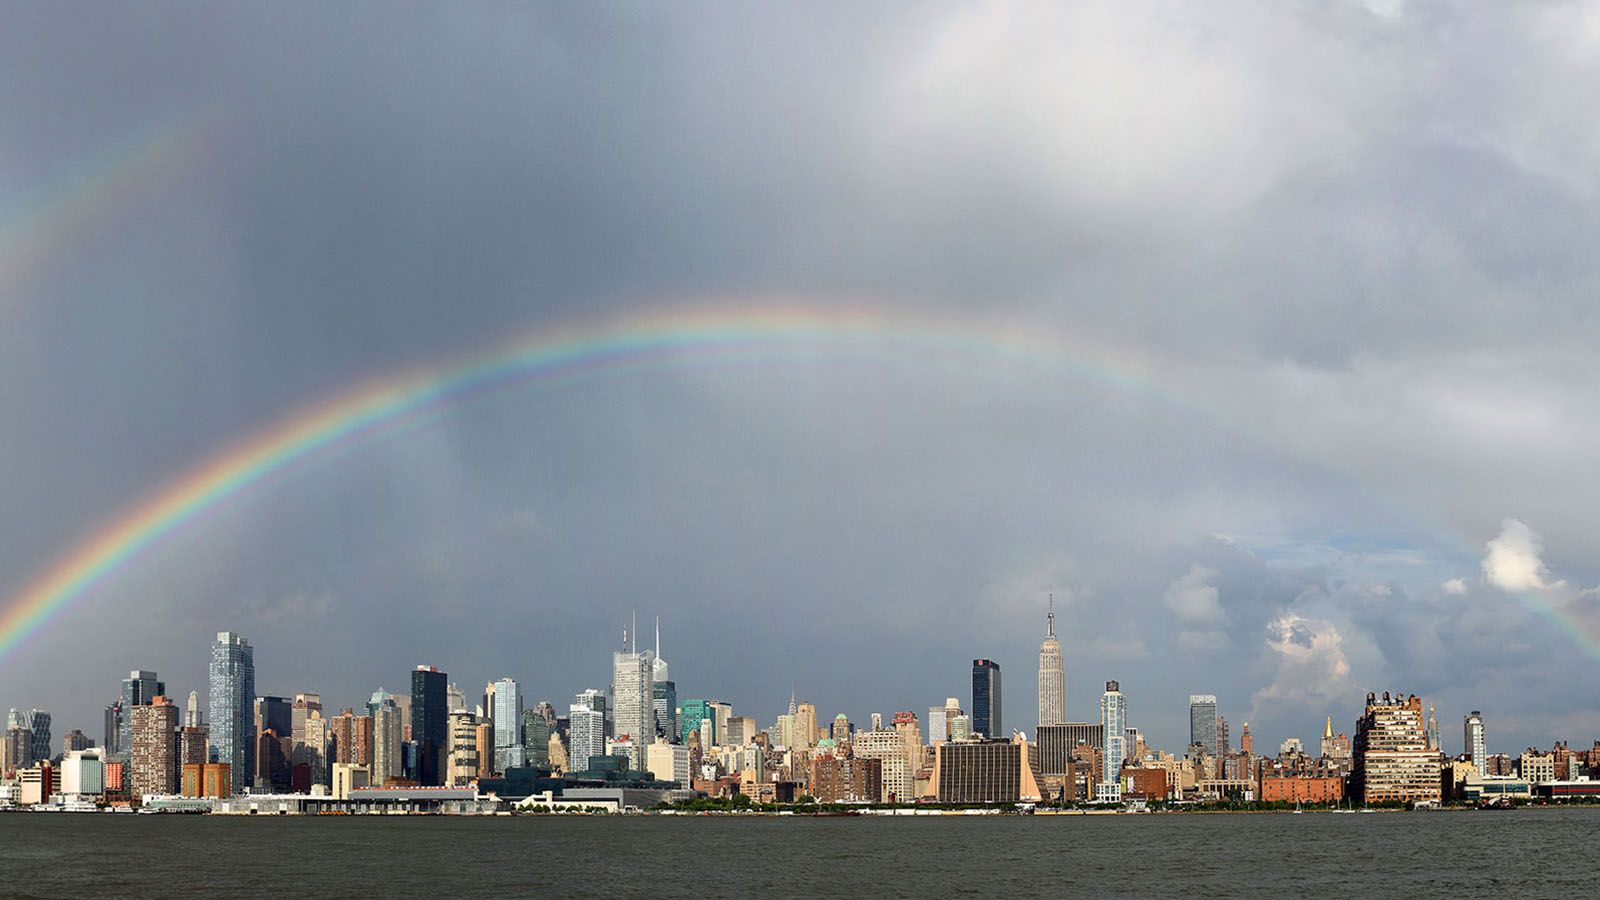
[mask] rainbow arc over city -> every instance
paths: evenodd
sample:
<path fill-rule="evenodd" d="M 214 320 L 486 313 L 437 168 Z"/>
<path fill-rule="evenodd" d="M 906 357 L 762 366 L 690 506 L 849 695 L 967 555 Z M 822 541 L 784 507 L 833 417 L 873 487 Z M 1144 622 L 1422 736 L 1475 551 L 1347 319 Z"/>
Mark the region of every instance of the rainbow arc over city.
<path fill-rule="evenodd" d="M 807 306 L 788 303 L 682 310 L 539 330 L 474 353 L 404 369 L 364 382 L 310 404 L 222 450 L 94 531 L 0 606 L 0 661 L 52 619 L 144 552 L 208 512 L 223 507 L 277 475 L 447 407 L 505 387 L 591 371 L 626 369 L 729 355 L 743 361 L 788 351 L 910 355 L 980 364 L 1013 361 L 1115 390 L 1148 396 L 1192 414 L 1218 420 L 1130 362 L 1075 346 L 1050 331 L 1020 327 L 986 327 L 967 320 L 896 316 L 859 306 Z M 1520 597 L 1525 606 L 1557 622 L 1583 649 L 1600 658 L 1600 636 L 1590 624 L 1536 596 Z"/>
<path fill-rule="evenodd" d="M 847 308 L 770 304 L 721 308 L 686 309 L 533 332 L 482 351 L 401 370 L 359 384 L 304 407 L 221 451 L 99 528 L 0 607 L 0 660 L 60 612 L 143 552 L 197 518 L 295 466 L 444 407 L 512 385 L 590 371 L 624 369 L 727 356 L 746 361 L 785 351 L 931 355 L 1036 364 L 1120 390 L 1159 396 L 1167 403 L 1185 403 L 1127 365 L 1098 359 L 1042 331 L 1020 328 L 980 328 L 966 321 L 896 317 L 858 306 Z"/>

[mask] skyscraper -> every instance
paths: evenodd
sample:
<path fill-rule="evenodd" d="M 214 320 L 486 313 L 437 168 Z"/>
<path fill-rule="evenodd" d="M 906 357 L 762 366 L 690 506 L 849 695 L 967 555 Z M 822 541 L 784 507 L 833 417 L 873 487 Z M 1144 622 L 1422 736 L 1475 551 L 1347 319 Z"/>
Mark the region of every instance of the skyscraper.
<path fill-rule="evenodd" d="M 255 697 L 251 728 L 256 736 L 252 776 L 254 789 L 261 792 L 286 789 L 291 782 L 291 770 L 293 715 L 292 702 L 286 698 L 274 696 Z"/>
<path fill-rule="evenodd" d="M 1217 700 L 1215 695 L 1189 695 L 1189 743 L 1191 747 L 1198 745 L 1206 755 L 1215 759 L 1218 753 L 1218 729 Z"/>
<path fill-rule="evenodd" d="M 432 666 L 420 665 L 412 673 L 411 706 L 412 739 L 417 743 L 418 760 L 417 767 L 419 784 L 426 786 L 439 786 L 443 784 L 441 764 L 448 749 L 449 727 L 446 695 L 448 684 L 447 674 Z"/>
<path fill-rule="evenodd" d="M 568 771 L 584 771 L 589 769 L 591 757 L 605 756 L 604 712 L 585 702 L 583 694 L 569 708 L 570 731 Z"/>
<path fill-rule="evenodd" d="M 143 670 L 134 670 L 122 681 L 121 714 L 121 733 L 118 747 L 122 761 L 127 761 L 131 751 L 132 707 L 149 704 L 154 696 L 164 696 L 166 691 L 165 684 L 158 679 L 157 673 Z"/>
<path fill-rule="evenodd" d="M 310 710 L 304 721 L 303 740 L 295 749 L 299 755 L 294 759 L 297 768 L 302 765 L 306 766 L 309 774 L 309 785 L 328 785 L 330 781 L 330 771 L 328 755 L 328 747 L 330 735 L 330 719 L 324 718 L 321 708 Z"/>
<path fill-rule="evenodd" d="M 1485 746 L 1484 724 L 1481 712 L 1474 709 L 1468 716 L 1464 717 L 1464 748 L 1463 752 L 1469 755 L 1473 764 L 1478 770 L 1480 774 L 1485 774 L 1484 768 L 1487 757 Z"/>
<path fill-rule="evenodd" d="M 1002 737 L 1003 722 L 1001 696 L 1001 674 L 999 664 L 989 659 L 974 659 L 972 666 L 972 727 L 975 732 L 986 737 Z"/>
<path fill-rule="evenodd" d="M 1097 799 L 1110 800 L 1120 800 L 1120 771 L 1127 753 L 1126 738 L 1127 711 L 1125 698 L 1117 681 L 1108 681 L 1100 705 L 1103 748 L 1102 769 L 1096 792 Z"/>
<path fill-rule="evenodd" d="M 219 632 L 213 645 L 209 673 L 209 698 L 210 738 L 214 761 L 231 765 L 232 793 L 240 793 L 253 781 L 256 745 L 252 704 L 255 687 L 253 649 L 247 640 L 232 632 Z M 191 702 L 196 708 L 193 715 L 198 718 L 197 699 L 191 694 Z"/>
<path fill-rule="evenodd" d="M 640 770 L 644 769 L 644 751 L 656 733 L 654 706 L 653 673 L 653 656 L 650 652 L 638 653 L 625 630 L 623 650 L 613 654 L 612 690 L 614 733 L 617 738 L 625 736 L 631 738 L 630 767 Z"/>
<path fill-rule="evenodd" d="M 929 745 L 934 744 L 949 738 L 945 707 L 940 706 L 929 707 L 928 716 L 928 727 L 927 738 Z"/>
<path fill-rule="evenodd" d="M 677 713 L 683 738 L 686 742 L 689 734 L 700 729 L 702 721 L 711 721 L 713 742 L 721 740 L 721 736 L 715 731 L 715 713 L 713 705 L 715 701 L 696 699 L 687 699 L 682 702 Z"/>
<path fill-rule="evenodd" d="M 124 738 L 124 708 L 120 699 L 105 707 L 103 725 L 105 761 L 121 760 L 121 755 L 126 746 L 123 742 Z"/>
<path fill-rule="evenodd" d="M 368 706 L 372 710 L 373 730 L 373 763 L 371 783 L 381 787 L 390 779 L 402 777 L 402 736 L 400 711 L 393 696 L 381 690 L 374 695 L 374 701 Z"/>
<path fill-rule="evenodd" d="M 158 694 L 131 708 L 128 719 L 130 728 L 128 777 L 130 794 L 136 798 L 148 794 L 174 794 L 177 788 L 177 732 L 179 720 L 178 709 L 163 696 Z"/>
<path fill-rule="evenodd" d="M 1039 713 L 1038 722 L 1040 726 L 1058 724 L 1065 721 L 1064 696 L 1065 687 L 1063 662 L 1060 644 L 1055 635 L 1055 620 L 1052 595 L 1049 601 L 1047 617 L 1047 633 L 1041 645 L 1038 674 L 1038 693 Z"/>
<path fill-rule="evenodd" d="M 523 723 L 523 701 L 518 683 L 508 676 L 494 683 L 494 695 L 492 717 L 494 739 L 493 758 L 493 770 L 504 773 L 508 768 L 524 766 L 525 761 L 522 729 Z"/>
<path fill-rule="evenodd" d="M 291 728 L 290 759 L 292 767 L 306 766 L 308 772 L 314 772 L 323 761 L 325 747 L 314 746 L 310 734 L 310 721 L 313 716 L 321 717 L 322 705 L 319 693 L 302 692 L 296 695 L 291 708 Z"/>
<path fill-rule="evenodd" d="M 1438 801 L 1441 796 L 1441 768 L 1439 754 L 1430 747 L 1420 699 L 1414 695 L 1391 698 L 1386 691 L 1380 701 L 1370 692 L 1362 718 L 1358 721 L 1353 743 L 1353 766 L 1350 780 L 1351 792 L 1368 804 L 1386 801 Z"/>
<path fill-rule="evenodd" d="M 50 760 L 52 756 L 51 714 L 43 710 L 33 709 L 27 713 L 27 726 L 31 732 L 31 751 L 33 760 Z"/>
<path fill-rule="evenodd" d="M 656 642 L 652 676 L 653 681 L 652 694 L 656 736 L 665 738 L 669 743 L 677 743 L 679 739 L 679 728 L 677 718 L 677 696 L 675 682 L 670 680 L 668 663 L 661 657 L 660 642 L 660 620 L 657 616 L 656 629 Z"/>
<path fill-rule="evenodd" d="M 524 765 L 543 767 L 549 765 L 549 740 L 551 731 L 548 722 L 540 709 L 526 708 L 522 714 L 523 729 Z"/>

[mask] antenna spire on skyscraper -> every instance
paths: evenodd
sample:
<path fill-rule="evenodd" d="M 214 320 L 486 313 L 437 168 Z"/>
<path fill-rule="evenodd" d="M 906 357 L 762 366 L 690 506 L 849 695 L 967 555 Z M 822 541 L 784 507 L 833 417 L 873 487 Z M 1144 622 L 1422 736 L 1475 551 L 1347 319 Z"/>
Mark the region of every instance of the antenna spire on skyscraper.
<path fill-rule="evenodd" d="M 1047 619 L 1047 636 L 1054 637 L 1053 591 L 1049 595 Z"/>

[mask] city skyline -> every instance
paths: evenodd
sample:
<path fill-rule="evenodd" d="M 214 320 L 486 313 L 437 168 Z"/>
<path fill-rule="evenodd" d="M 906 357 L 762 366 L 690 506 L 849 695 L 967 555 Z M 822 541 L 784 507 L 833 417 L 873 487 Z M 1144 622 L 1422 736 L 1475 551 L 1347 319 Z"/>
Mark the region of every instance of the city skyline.
<path fill-rule="evenodd" d="M 656 689 L 669 671 L 660 656 L 660 620 L 656 621 L 656 649 L 636 652 L 636 613 L 623 632 L 622 650 L 613 652 L 610 679 L 603 688 L 586 688 L 576 693 L 569 710 L 575 723 L 583 710 L 583 725 L 574 727 L 593 755 L 602 753 L 613 735 L 630 734 L 626 724 L 642 716 L 646 728 L 660 728 L 660 694 Z M 1129 718 L 1127 697 L 1118 680 L 1106 681 L 1095 710 L 1076 718 L 1069 712 L 1056 724 L 1077 726 L 1098 724 L 1104 730 L 1108 714 L 1153 747 L 1168 747 L 1182 755 L 1199 743 L 1207 755 L 1224 756 L 1231 746 L 1226 718 L 1221 712 L 1230 706 L 1213 695 L 1189 694 L 1184 709 L 1187 740 L 1158 738 L 1139 717 Z M 227 728 L 218 731 L 212 722 L 222 720 L 232 692 L 254 685 L 253 646 L 241 634 L 220 631 L 212 648 L 210 671 L 211 716 L 203 724 L 211 750 L 211 761 L 229 762 L 232 756 L 224 751 L 230 738 Z M 532 710 L 525 686 L 512 675 L 489 681 L 477 707 L 492 728 L 488 746 L 498 769 L 507 765 L 524 765 L 529 758 L 521 741 L 524 709 Z M 411 686 L 404 719 L 419 723 L 417 734 L 425 736 L 427 729 L 409 710 L 444 710 L 445 717 L 458 708 L 472 712 L 455 676 L 435 666 L 420 664 L 411 669 Z M 983 734 L 971 712 L 985 701 L 999 712 L 1004 694 L 998 674 L 1001 669 L 995 660 L 972 659 L 969 694 L 950 698 L 946 708 L 931 707 L 928 720 L 918 726 L 932 736 L 939 727 L 933 709 L 948 714 L 952 709 L 962 712 L 970 734 Z M 279 725 L 280 738 L 292 737 L 294 746 L 305 740 L 307 714 L 314 710 L 319 728 L 329 727 L 320 692 L 301 692 L 294 695 L 292 724 Z M 122 680 L 120 701 L 135 698 L 129 709 L 146 704 L 151 696 L 165 696 L 166 684 L 155 671 L 135 670 Z M 747 711 L 750 707 L 721 700 L 690 700 L 674 708 L 681 716 L 705 717 L 709 726 L 724 719 L 736 706 Z M 1486 750 L 1482 713 L 1476 709 L 1462 715 L 1466 743 L 1454 755 L 1475 755 L 1479 767 Z M 260 704 L 264 700 L 281 704 L 286 717 L 291 713 L 289 701 L 266 694 L 249 696 L 243 703 L 245 726 L 254 737 L 262 730 Z M 380 687 L 365 704 L 345 704 L 362 707 L 374 720 L 375 733 L 382 736 L 387 728 L 398 728 L 398 721 L 377 720 L 379 697 L 390 696 Z M 26 722 L 42 718 L 46 732 L 34 735 L 33 742 L 50 741 L 51 712 L 36 709 L 23 713 L 12 706 L 11 719 Z M 634 692 L 651 703 L 617 702 L 617 686 L 625 676 L 644 679 Z M 1039 658 L 1041 680 L 1048 671 L 1049 644 L 1054 634 L 1054 602 L 1052 597 L 1046 598 L 1047 646 Z M 1428 705 L 1426 715 L 1430 747 L 1448 752 L 1432 703 Z M 255 771 L 253 742 L 244 769 L 235 768 L 234 783 L 236 790 L 251 783 L 250 773 Z M 890 704 L 869 711 L 875 722 L 891 707 L 897 717 L 907 708 L 920 717 L 917 704 Z M 436 765 L 441 767 L 453 740 L 447 735 L 434 739 Z M 1004 738 L 1016 733 L 1037 741 L 1037 727 L 1005 726 L 1005 734 L 983 736 Z M 817 727 L 819 705 L 808 700 L 798 702 L 802 713 Z M 633 766 L 645 768 L 647 744 L 634 746 L 629 754 Z M 1282 743 L 1314 747 L 1315 737 L 1286 734 Z M 756 725 L 777 736 L 783 734 L 784 715 L 778 714 L 774 723 Z M 1329 712 L 1322 736 L 1324 752 L 1335 726 L 1335 715 Z M 838 713 L 840 720 L 866 721 L 867 713 L 853 710 Z M 1535 748 L 1543 741 L 1570 740 L 1569 736 L 1545 735 L 1526 745 Z M 127 750 L 100 741 L 91 746 L 106 747 L 114 758 Z M 131 716 L 121 718 L 120 735 L 127 735 L 132 729 Z M 719 744 L 725 737 L 717 726 L 707 733 Z M 797 695 L 791 690 L 789 716 L 794 716 Z M 1495 752 L 1519 749 L 1494 743 Z M 331 760 L 317 762 L 325 776 Z M 374 767 L 393 764 L 382 760 L 372 760 Z M 191 708 L 198 701 L 196 692 L 190 691 Z M 733 691 L 713 690 L 716 695 L 729 696 Z M 508 731 L 510 721 L 518 723 L 516 732 Z M 426 754 L 419 736 L 418 756 Z M 540 697 L 541 709 L 551 698 Z M 767 723 L 763 712 L 755 721 Z M 112 723 L 107 706 L 106 727 Z M 1131 743 L 1123 749 L 1131 757 Z M 187 714 L 180 721 L 192 724 Z M 286 757 L 291 763 L 303 760 Z"/>
<path fill-rule="evenodd" d="M 969 692 L 971 659 L 993 659 L 1007 672 L 1005 729 L 1033 724 L 1041 597 L 1054 593 L 1069 721 L 1093 719 L 1105 681 L 1119 680 L 1146 734 L 1170 747 L 1189 735 L 1184 694 L 1214 693 L 1228 722 L 1314 741 L 1327 715 L 1354 722 L 1368 688 L 1405 686 L 1436 706 L 1448 742 L 1458 715 L 1481 708 L 1511 743 L 1600 732 L 1600 707 L 1570 673 L 1600 661 L 1600 539 L 1588 520 L 1600 497 L 1587 460 L 1600 435 L 1590 234 L 1600 225 L 1592 24 L 1572 5 L 1506 4 L 1479 11 L 1399 2 L 1151 7 L 1024 3 L 574 10 L 542 5 L 398 10 L 380 43 L 357 15 L 238 6 L 208 17 L 177 9 L 33 4 L 0 39 L 0 78 L 18 99 L 0 152 L 0 459 L 0 702 L 97 728 L 120 678 L 153 668 L 182 700 L 209 679 L 204 648 L 220 633 L 247 634 L 259 659 L 258 694 L 362 698 L 430 660 L 471 693 L 503 675 L 558 707 L 616 675 L 594 661 L 635 606 L 663 614 L 678 697 L 781 710 L 796 682 L 820 709 L 924 709 Z"/>

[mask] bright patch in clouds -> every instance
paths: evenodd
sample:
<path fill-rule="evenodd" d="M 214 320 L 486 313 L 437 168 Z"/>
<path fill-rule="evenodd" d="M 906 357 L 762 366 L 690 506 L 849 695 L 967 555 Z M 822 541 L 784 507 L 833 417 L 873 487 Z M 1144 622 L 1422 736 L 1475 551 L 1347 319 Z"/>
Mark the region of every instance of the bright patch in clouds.
<path fill-rule="evenodd" d="M 1493 585 L 1507 592 L 1517 592 L 1547 589 L 1563 585 L 1561 581 L 1551 582 L 1541 558 L 1542 542 L 1539 534 L 1518 519 L 1505 519 L 1499 536 L 1488 542 L 1482 567 L 1485 578 Z"/>

